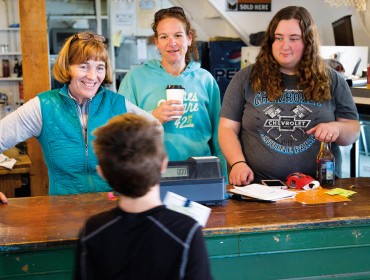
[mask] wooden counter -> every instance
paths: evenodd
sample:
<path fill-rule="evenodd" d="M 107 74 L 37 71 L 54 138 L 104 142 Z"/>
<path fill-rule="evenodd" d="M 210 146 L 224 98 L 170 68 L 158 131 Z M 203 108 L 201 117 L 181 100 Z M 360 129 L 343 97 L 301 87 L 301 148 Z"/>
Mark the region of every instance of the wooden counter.
<path fill-rule="evenodd" d="M 331 277 L 338 279 L 370 279 L 370 178 L 338 179 L 335 187 L 347 188 L 351 185 L 355 185 L 356 194 L 347 202 L 313 205 L 303 205 L 294 201 L 271 203 L 247 202 L 229 200 L 225 205 L 212 207 L 212 212 L 204 231 L 208 248 L 214 279 L 310 279 L 321 279 Z M 9 199 L 9 205 L 0 205 L 0 279 L 12 276 L 16 279 L 33 276 L 38 279 L 71 279 L 74 259 L 74 247 L 80 227 L 89 216 L 116 206 L 116 202 L 107 200 L 106 193 L 63 196 L 51 196 Z"/>
<path fill-rule="evenodd" d="M 21 174 L 25 174 L 30 172 L 31 163 L 30 158 L 26 155 L 21 155 L 15 158 L 17 161 L 11 170 L 0 166 L 0 192 L 3 192 L 6 196 L 10 198 L 15 197 L 15 189 L 21 187 Z"/>

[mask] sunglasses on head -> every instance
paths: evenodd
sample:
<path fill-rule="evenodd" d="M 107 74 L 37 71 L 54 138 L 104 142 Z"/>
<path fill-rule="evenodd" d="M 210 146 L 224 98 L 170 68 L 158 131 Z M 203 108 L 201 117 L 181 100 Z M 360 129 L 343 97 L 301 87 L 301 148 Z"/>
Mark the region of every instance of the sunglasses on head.
<path fill-rule="evenodd" d="M 178 14 L 179 14 L 185 17 L 185 15 L 184 10 L 180 7 L 175 7 L 177 6 L 165 9 L 162 9 L 158 11 L 155 13 L 154 18 L 156 20 L 158 19 L 165 14 L 169 13 Z"/>
<path fill-rule="evenodd" d="M 77 40 L 87 40 L 94 39 L 94 40 L 102 43 L 106 43 L 106 38 L 104 36 L 90 33 L 76 33 L 71 41 L 71 43 L 72 43 Z"/>

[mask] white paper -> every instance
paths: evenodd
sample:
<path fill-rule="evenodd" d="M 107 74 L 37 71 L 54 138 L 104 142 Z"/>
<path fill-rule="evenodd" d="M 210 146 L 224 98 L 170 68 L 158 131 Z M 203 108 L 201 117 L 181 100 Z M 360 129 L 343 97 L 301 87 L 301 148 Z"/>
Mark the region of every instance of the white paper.
<path fill-rule="evenodd" d="M 287 198 L 291 198 L 295 196 L 296 193 L 291 191 L 276 188 L 270 187 L 260 184 L 251 184 L 249 185 L 241 187 L 235 186 L 234 185 L 234 189 L 231 189 L 230 192 L 236 193 L 242 195 L 258 199 L 275 201 Z"/>
<path fill-rule="evenodd" d="M 0 166 L 10 169 L 12 169 L 16 162 L 16 160 L 14 158 L 10 158 L 5 155 L 1 153 L 0 154 Z"/>
<path fill-rule="evenodd" d="M 188 206 L 184 206 L 189 202 L 187 198 L 183 197 L 172 192 L 167 192 L 163 202 L 167 207 L 167 208 L 177 212 L 179 212 L 189 216 L 196 220 L 199 224 L 205 227 L 206 224 L 210 214 L 211 210 L 210 208 L 196 202 L 192 201 L 190 203 Z"/>
<path fill-rule="evenodd" d="M 121 36 L 130 36 L 136 31 L 137 27 L 137 15 L 136 10 L 137 8 L 136 1 L 132 0 L 110 0 L 110 6 L 109 17 L 111 29 L 111 37 L 115 37 L 118 33 Z"/>
<path fill-rule="evenodd" d="M 205 159 L 203 160 L 210 159 L 217 159 L 217 157 L 215 156 L 200 156 L 202 157 L 198 156 L 199 157 L 194 156 L 190 158 L 197 160 L 200 160 Z"/>
<path fill-rule="evenodd" d="M 147 58 L 147 46 L 146 39 L 142 38 L 141 39 L 137 39 L 137 47 L 138 59 L 141 60 L 146 60 Z"/>

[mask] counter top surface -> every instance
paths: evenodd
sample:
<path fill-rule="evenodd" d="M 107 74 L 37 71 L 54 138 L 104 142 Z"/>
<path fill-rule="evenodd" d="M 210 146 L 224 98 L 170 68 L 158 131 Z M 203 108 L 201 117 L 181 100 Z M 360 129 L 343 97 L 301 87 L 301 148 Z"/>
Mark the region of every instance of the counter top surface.
<path fill-rule="evenodd" d="M 351 201 L 324 204 L 308 205 L 303 205 L 293 200 L 288 200 L 275 203 L 265 203 L 228 200 L 224 205 L 212 206 L 212 211 L 204 232 L 205 236 L 211 235 L 266 231 L 334 226 L 370 224 L 370 178 L 337 179 L 335 186 L 347 189 L 352 185 L 357 193 L 351 197 Z M 86 219 L 92 215 L 112 208 L 117 205 L 117 201 L 107 200 L 107 193 L 86 194 L 63 196 L 46 196 L 9 199 L 9 204 L 0 204 L 0 250 L 9 250 L 25 246 L 43 246 L 63 242 L 73 242 L 77 239 L 78 233 Z"/>

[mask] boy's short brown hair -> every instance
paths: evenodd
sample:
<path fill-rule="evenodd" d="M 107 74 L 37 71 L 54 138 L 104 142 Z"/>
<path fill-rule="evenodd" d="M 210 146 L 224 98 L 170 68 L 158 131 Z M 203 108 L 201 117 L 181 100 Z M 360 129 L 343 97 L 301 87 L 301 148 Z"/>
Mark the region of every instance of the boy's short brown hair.
<path fill-rule="evenodd" d="M 126 196 L 134 198 L 144 196 L 149 190 L 149 189 L 160 181 L 162 165 L 166 157 L 163 142 L 163 131 L 158 123 L 147 119 L 138 115 L 127 113 L 113 118 L 105 125 L 96 129 L 93 134 L 97 137 L 93 143 L 100 167 L 107 181 L 114 190 Z"/>

